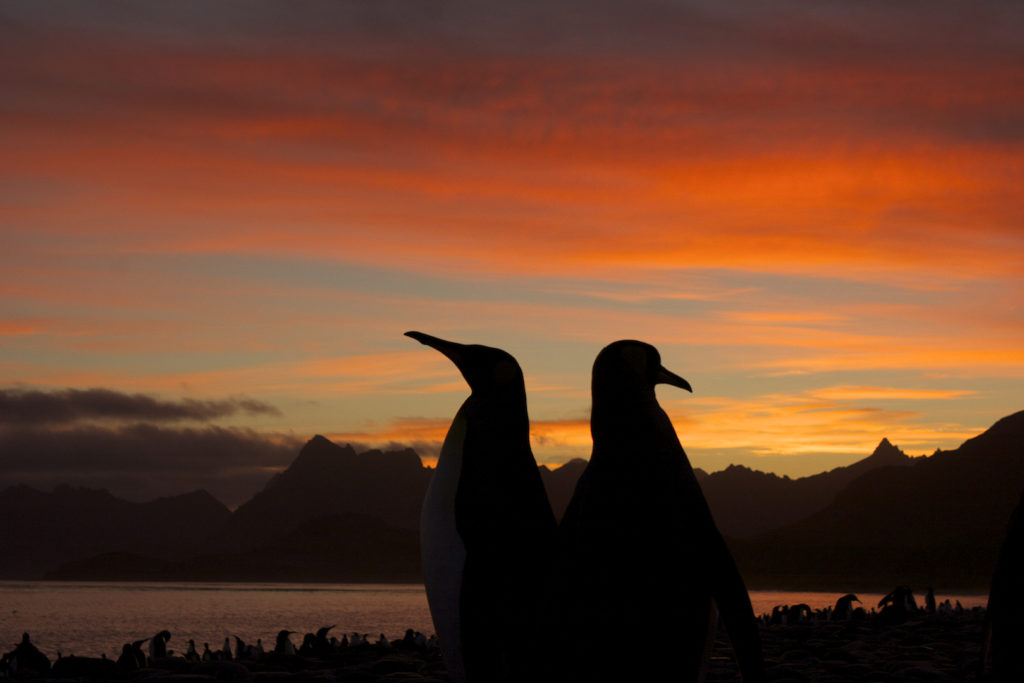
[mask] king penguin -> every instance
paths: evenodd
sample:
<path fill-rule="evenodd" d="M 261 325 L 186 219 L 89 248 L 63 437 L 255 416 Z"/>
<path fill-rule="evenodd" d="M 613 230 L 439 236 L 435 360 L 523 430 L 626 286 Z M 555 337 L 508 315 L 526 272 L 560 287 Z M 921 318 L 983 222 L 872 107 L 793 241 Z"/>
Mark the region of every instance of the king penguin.
<path fill-rule="evenodd" d="M 990 679 L 998 683 L 1024 680 L 1024 659 L 1019 652 L 1024 640 L 1024 493 L 1022 493 L 1017 507 L 1013 510 L 993 574 L 987 606 L 981 660 L 980 679 L 985 679 L 985 668 L 990 665 Z"/>
<path fill-rule="evenodd" d="M 418 332 L 406 332 L 408 336 L 439 351 L 455 364 L 472 391 L 456 414 L 443 443 L 421 514 L 421 554 L 428 602 L 450 679 L 454 683 L 530 680 L 532 643 L 523 643 L 533 632 L 555 541 L 556 522 L 531 449 L 524 378 L 517 360 L 502 349 L 451 342 Z"/>
<path fill-rule="evenodd" d="M 745 683 L 766 680 L 758 628 L 745 585 L 717 527 L 671 421 L 656 401 L 655 386 L 661 383 L 692 391 L 688 382 L 662 367 L 659 353 L 651 344 L 625 339 L 606 346 L 595 359 L 592 376 L 592 456 L 577 485 L 559 529 L 559 547 L 547 596 L 543 622 L 547 651 L 546 675 L 552 681 L 607 682 L 633 680 L 702 681 L 721 613 Z M 606 646 L 613 633 L 646 632 L 659 640 L 649 651 Z"/>

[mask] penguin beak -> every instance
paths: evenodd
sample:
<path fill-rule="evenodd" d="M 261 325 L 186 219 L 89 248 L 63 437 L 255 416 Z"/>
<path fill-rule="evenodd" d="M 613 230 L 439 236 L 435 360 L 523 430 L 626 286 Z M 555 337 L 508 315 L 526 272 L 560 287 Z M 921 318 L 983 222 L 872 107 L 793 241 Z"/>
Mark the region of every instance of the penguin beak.
<path fill-rule="evenodd" d="M 686 380 L 671 372 L 662 366 L 659 368 L 655 383 L 658 384 L 666 384 L 678 387 L 692 393 L 692 387 Z"/>
<path fill-rule="evenodd" d="M 408 331 L 405 335 L 437 350 L 451 360 L 456 366 L 461 368 L 460 363 L 462 359 L 464 345 L 458 343 L 445 340 L 416 331 Z"/>

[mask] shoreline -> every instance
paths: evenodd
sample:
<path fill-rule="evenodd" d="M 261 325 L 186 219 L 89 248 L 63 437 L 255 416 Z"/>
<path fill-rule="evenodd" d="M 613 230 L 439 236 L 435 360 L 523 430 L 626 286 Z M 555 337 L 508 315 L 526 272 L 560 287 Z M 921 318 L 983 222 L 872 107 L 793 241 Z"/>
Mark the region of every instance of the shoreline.
<path fill-rule="evenodd" d="M 922 680 L 954 683 L 978 681 L 985 609 L 978 607 L 956 614 L 914 614 L 899 624 L 875 615 L 846 621 L 813 621 L 784 625 L 761 625 L 759 629 L 769 681 L 810 681 L 826 683 L 867 680 L 891 683 Z M 139 670 L 117 673 L 112 660 L 80 657 L 63 664 L 64 671 L 82 673 L 84 666 L 104 667 L 111 675 L 92 675 L 93 681 L 144 679 L 156 683 L 186 679 L 198 683 L 212 683 L 218 680 L 259 681 L 303 681 L 323 677 L 363 683 L 383 683 L 397 678 L 432 683 L 442 683 L 448 679 L 437 649 L 403 647 L 398 643 L 342 648 L 318 657 L 268 654 L 255 660 L 189 662 L 181 657 L 167 657 Z M 730 644 L 724 630 L 719 629 L 709 661 L 707 682 L 740 681 Z M 58 671 L 26 679 L 58 678 Z M 50 658 L 46 642 L 35 644 Z"/>

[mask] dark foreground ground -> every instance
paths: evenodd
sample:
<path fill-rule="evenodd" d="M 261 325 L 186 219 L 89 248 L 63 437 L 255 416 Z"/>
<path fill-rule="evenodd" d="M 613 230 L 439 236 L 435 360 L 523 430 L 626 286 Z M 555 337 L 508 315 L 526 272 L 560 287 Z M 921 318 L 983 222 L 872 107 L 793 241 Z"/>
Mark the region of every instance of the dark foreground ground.
<path fill-rule="evenodd" d="M 869 681 L 882 683 L 911 681 L 962 682 L 980 681 L 978 669 L 984 626 L 984 611 L 976 610 L 957 615 L 932 615 L 915 618 L 898 625 L 885 624 L 878 620 L 855 622 L 828 622 L 761 627 L 761 637 L 769 680 L 779 682 L 824 682 Z M 740 681 L 728 642 L 720 633 L 711 661 L 707 681 Z"/>
<path fill-rule="evenodd" d="M 984 623 L 984 611 L 977 610 L 958 615 L 922 616 L 897 625 L 881 623 L 878 619 L 858 622 L 825 622 L 761 627 L 761 634 L 769 680 L 780 682 L 902 681 L 981 682 L 977 670 Z M 61 680 L 125 680 L 149 683 L 277 683 L 300 683 L 322 681 L 373 683 L 399 680 L 443 683 L 448 679 L 438 653 L 370 645 L 346 650 L 322 659 L 268 655 L 259 661 L 229 661 L 193 664 L 179 658 L 167 658 L 148 668 L 128 673 L 110 674 L 112 662 L 99 662 L 93 675 L 82 669 Z M 706 680 L 715 682 L 740 680 L 727 639 L 719 634 Z M 636 657 L 659 656 L 657 649 L 645 652 L 634 643 L 624 645 L 636 650 Z M 54 679 L 54 673 L 42 676 L 25 676 L 26 680 Z"/>

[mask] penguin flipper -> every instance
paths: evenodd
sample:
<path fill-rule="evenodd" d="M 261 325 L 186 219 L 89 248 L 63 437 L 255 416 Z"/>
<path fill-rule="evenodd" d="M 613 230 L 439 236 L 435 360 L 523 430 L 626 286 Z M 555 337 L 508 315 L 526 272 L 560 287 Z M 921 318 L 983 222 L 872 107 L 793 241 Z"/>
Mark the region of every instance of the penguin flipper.
<path fill-rule="evenodd" d="M 712 595 L 717 605 L 731 642 L 744 683 L 759 683 L 767 681 L 758 625 L 745 585 L 733 558 L 720 534 L 716 534 L 717 538 L 714 542 L 716 546 L 715 553 L 718 559 L 712 580 Z"/>

